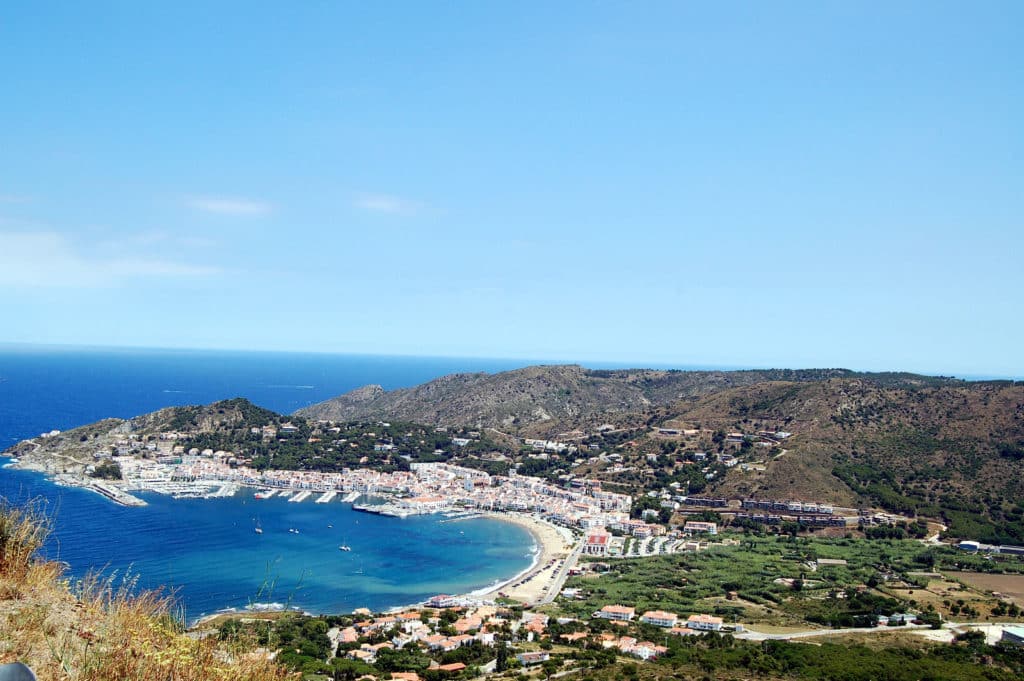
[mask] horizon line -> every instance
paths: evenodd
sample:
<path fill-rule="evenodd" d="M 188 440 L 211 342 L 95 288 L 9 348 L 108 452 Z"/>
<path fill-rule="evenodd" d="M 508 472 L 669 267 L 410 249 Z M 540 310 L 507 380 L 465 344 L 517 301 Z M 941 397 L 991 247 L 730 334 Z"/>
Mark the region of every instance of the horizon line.
<path fill-rule="evenodd" d="M 684 363 L 676 361 L 652 360 L 645 362 L 628 362 L 619 360 L 550 358 L 480 355 L 443 355 L 332 350 L 291 350 L 248 348 L 192 347 L 18 342 L 0 341 L 0 351 L 17 350 L 49 351 L 122 352 L 168 352 L 191 353 L 216 352 L 246 354 L 266 354 L 331 356 L 453 360 L 474 360 L 504 362 L 523 362 L 522 367 L 545 365 L 574 365 L 596 369 L 639 369 L 697 371 L 843 370 L 858 373 L 906 373 L 937 378 L 951 378 L 973 382 L 996 381 L 1024 381 L 1024 375 L 980 371 L 961 374 L 928 370 L 854 368 L 841 366 L 804 366 L 723 364 L 709 363 Z"/>

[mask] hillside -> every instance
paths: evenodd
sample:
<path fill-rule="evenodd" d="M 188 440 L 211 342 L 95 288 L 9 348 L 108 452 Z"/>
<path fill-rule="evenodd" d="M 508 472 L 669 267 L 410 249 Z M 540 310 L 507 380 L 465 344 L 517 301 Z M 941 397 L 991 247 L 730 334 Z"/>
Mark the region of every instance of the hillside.
<path fill-rule="evenodd" d="M 680 400 L 712 394 L 732 388 L 772 381 L 813 382 L 835 377 L 856 376 L 854 372 L 841 369 L 722 371 L 626 370 L 590 370 L 576 365 L 532 366 L 494 374 L 479 373 L 450 375 L 410 388 L 387 391 L 376 385 L 366 386 L 327 401 L 300 410 L 296 413 L 307 418 L 341 421 L 376 418 L 392 418 L 442 426 L 461 426 L 490 427 L 521 435 L 553 435 L 563 430 L 599 425 L 607 420 L 620 424 L 634 423 L 639 414 L 653 407 L 673 404 Z M 906 374 L 871 374 L 877 383 L 924 384 L 947 380 Z"/>
<path fill-rule="evenodd" d="M 517 464 L 519 472 L 562 484 L 576 477 L 596 478 L 625 493 L 672 489 L 731 497 L 818 500 L 855 508 L 884 508 L 903 515 L 943 520 L 952 536 L 998 543 L 1024 544 L 1024 383 L 968 382 L 903 374 L 859 374 L 843 370 L 711 372 L 637 370 L 593 371 L 576 366 L 532 367 L 502 374 L 462 374 L 444 377 L 414 388 L 388 392 L 368 387 L 289 416 L 279 415 L 237 398 L 204 406 L 170 408 L 128 420 L 110 419 L 53 436 L 25 441 L 8 450 L 23 466 L 47 472 L 118 477 L 105 460 L 112 452 L 173 458 L 191 450 L 214 453 L 228 463 L 265 468 L 337 471 L 347 468 L 406 469 L 414 462 L 450 460 L 500 473 Z M 567 440 L 549 455 L 535 456 L 533 445 L 480 427 L 489 426 L 521 437 L 539 436 Z M 755 443 L 759 432 L 792 431 L 790 439 Z M 657 428 L 668 425 L 694 434 L 663 436 Z M 712 458 L 697 466 L 695 452 L 709 452 Z M 726 433 L 744 434 L 727 442 Z"/>
<path fill-rule="evenodd" d="M 774 498 L 824 499 L 852 506 L 876 506 L 899 512 L 944 519 L 954 535 L 998 542 L 1024 543 L 1024 426 L 1024 384 L 1003 381 L 971 382 L 901 373 L 859 373 L 843 370 L 692 372 L 644 370 L 593 371 L 577 366 L 542 366 L 495 374 L 457 374 L 408 389 L 388 391 L 372 385 L 298 412 L 312 419 L 399 418 L 440 425 L 467 424 L 492 427 L 523 436 L 554 436 L 573 429 L 592 434 L 598 425 L 608 422 L 639 434 L 668 421 L 693 425 L 705 432 L 755 432 L 762 428 L 787 430 L 799 434 L 785 445 L 785 454 L 763 462 L 765 470 L 733 471 L 711 484 L 708 490 L 736 497 L 750 495 Z M 634 447 L 638 454 L 667 451 L 662 443 L 641 440 Z M 653 481 L 661 472 L 652 469 L 649 475 L 633 474 L 632 481 Z M 632 463 L 643 468 L 643 455 Z"/>
<path fill-rule="evenodd" d="M 339 424 L 330 431 L 299 416 L 281 415 L 253 404 L 242 397 L 204 405 L 173 407 L 128 419 L 108 419 L 59 433 L 20 442 L 5 451 L 4 455 L 20 458 L 17 466 L 50 474 L 92 474 L 115 454 L 174 458 L 190 451 L 225 452 L 228 463 L 247 464 L 258 469 L 309 469 L 337 471 L 347 467 L 371 467 L 382 470 L 407 467 L 410 461 L 444 461 L 452 455 L 451 439 L 461 433 L 458 428 L 436 433 L 434 428 L 400 421 L 389 423 L 351 421 Z M 487 437 L 476 437 L 473 442 L 460 448 L 460 453 L 471 456 L 477 452 L 499 450 L 508 447 Z"/>
<path fill-rule="evenodd" d="M 130 679 L 141 681 L 210 681 L 228 679 L 256 681 L 297 678 L 268 659 L 268 655 L 241 639 L 223 643 L 214 638 L 187 635 L 182 624 L 172 616 L 172 601 L 154 594 L 134 594 L 130 581 L 122 585 L 90 578 L 74 584 L 63 578 L 61 564 L 34 558 L 47 533 L 47 519 L 26 509 L 16 509 L 3 505 L 0 509 L 0 662 L 22 661 L 32 668 L 41 681 L 72 679 L 91 681 Z"/>
<path fill-rule="evenodd" d="M 1024 384 L 1007 382 L 955 383 L 913 386 L 885 385 L 860 378 L 836 378 L 810 383 L 769 382 L 731 389 L 698 399 L 678 403 L 661 414 L 714 429 L 754 429 L 759 422 L 782 425 L 800 435 L 787 444 L 787 452 L 771 461 L 763 473 L 733 473 L 716 487 L 721 493 L 779 498 L 823 498 L 871 503 L 893 511 L 945 518 L 955 535 L 1013 543 L 1024 541 Z"/>

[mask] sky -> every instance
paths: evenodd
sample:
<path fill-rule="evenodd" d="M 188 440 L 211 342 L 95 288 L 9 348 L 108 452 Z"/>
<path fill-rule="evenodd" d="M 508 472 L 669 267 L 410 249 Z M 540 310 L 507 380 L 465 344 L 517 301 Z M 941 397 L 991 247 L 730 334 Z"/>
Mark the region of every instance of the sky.
<path fill-rule="evenodd" d="M 822 367 L 1024 376 L 1024 41 L 1024 3 L 948 3 L 748 2 L 102 2 L 3 3 L 0 15 L 0 342 L 526 358 L 692 365 Z"/>

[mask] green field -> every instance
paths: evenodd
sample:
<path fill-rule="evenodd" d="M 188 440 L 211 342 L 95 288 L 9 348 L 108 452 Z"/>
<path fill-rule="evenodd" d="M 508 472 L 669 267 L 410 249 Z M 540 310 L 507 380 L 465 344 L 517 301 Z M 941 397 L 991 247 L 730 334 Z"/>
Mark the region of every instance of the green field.
<path fill-rule="evenodd" d="M 707 612 L 742 621 L 776 624 L 812 622 L 824 625 L 843 626 L 862 625 L 878 614 L 889 614 L 898 609 L 915 607 L 911 599 L 897 600 L 888 592 L 890 587 L 926 585 L 927 580 L 908 574 L 964 562 L 965 555 L 949 548 L 928 546 L 916 541 L 807 538 L 736 535 L 726 544 L 713 545 L 708 550 L 696 553 L 607 562 L 611 570 L 603 574 L 589 574 L 571 579 L 566 586 L 580 588 L 586 596 L 583 600 L 559 600 L 559 608 L 582 618 L 608 604 L 631 605 L 640 613 L 648 609 L 663 609 L 682 615 L 695 612 Z M 847 560 L 847 565 L 816 566 L 815 561 L 820 558 Z M 729 592 L 736 592 L 736 599 L 728 599 Z M 975 556 L 965 560 L 973 565 Z"/>

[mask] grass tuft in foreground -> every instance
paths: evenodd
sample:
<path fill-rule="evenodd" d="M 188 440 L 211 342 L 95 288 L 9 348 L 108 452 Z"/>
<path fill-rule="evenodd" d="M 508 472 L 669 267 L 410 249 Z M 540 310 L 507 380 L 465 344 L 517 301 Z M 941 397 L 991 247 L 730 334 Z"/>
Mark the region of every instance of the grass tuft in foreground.
<path fill-rule="evenodd" d="M 41 681 L 111 681 L 125 679 L 136 681 L 266 681 L 293 678 L 263 653 L 237 643 L 227 647 L 214 639 L 188 635 L 172 612 L 173 600 L 154 592 L 135 593 L 134 579 L 102 579 L 93 575 L 75 584 L 63 579 L 61 565 L 35 558 L 49 530 L 48 519 L 38 506 L 14 507 L 5 503 L 0 504 L 0 663 L 20 661 L 32 667 Z"/>

